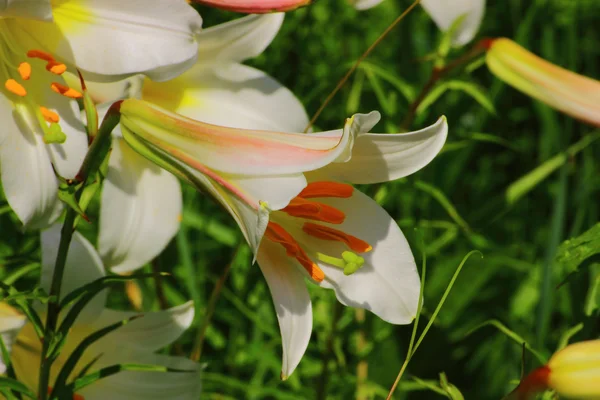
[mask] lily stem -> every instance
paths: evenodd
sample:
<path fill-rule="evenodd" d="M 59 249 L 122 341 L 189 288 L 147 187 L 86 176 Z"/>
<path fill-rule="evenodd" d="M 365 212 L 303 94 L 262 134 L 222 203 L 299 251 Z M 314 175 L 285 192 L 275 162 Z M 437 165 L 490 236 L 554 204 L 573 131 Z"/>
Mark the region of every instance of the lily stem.
<path fill-rule="evenodd" d="M 69 247 L 73 234 L 73 227 L 77 213 L 74 209 L 68 208 L 66 214 L 64 223 L 61 232 L 61 236 L 50 289 L 50 299 L 48 303 L 48 312 L 46 322 L 44 339 L 42 349 L 38 395 L 41 400 L 46 400 L 48 393 L 50 370 L 55 357 L 53 356 L 48 357 L 48 351 L 52 340 L 53 334 L 56 330 L 60 308 L 59 307 L 59 301 L 62 283 Z"/>
<path fill-rule="evenodd" d="M 365 51 L 356 61 L 343 77 L 339 81 L 336 86 L 328 96 L 313 116 L 303 132 L 307 133 L 325 108 L 339 91 L 345 84 L 358 67 L 390 32 L 394 29 L 396 25 L 406 17 L 420 2 L 420 0 L 415 0 L 402 14 L 395 19 L 373 43 Z"/>
<path fill-rule="evenodd" d="M 51 385 L 49 383 L 51 367 L 58 354 L 48 354 L 57 328 L 60 309 L 60 299 L 62 282 L 70 245 L 73 235 L 75 222 L 78 215 L 74 208 L 67 207 L 65 218 L 62 228 L 59 245 L 50 287 L 48 309 L 44 331 L 44 336 L 41 355 L 38 394 L 39 400 L 46 400 L 48 396 L 48 389 Z M 74 195 L 75 201 L 78 203 L 86 183 L 87 178 L 95 174 L 110 149 L 112 131 L 120 121 L 119 111 L 121 102 L 117 102 L 111 106 L 99 130 L 98 134 L 90 146 L 75 181 L 83 182 L 83 184 Z"/>
<path fill-rule="evenodd" d="M 485 39 L 478 43 L 469 51 L 463 55 L 442 67 L 434 66 L 429 79 L 422 88 L 420 92 L 415 99 L 410 105 L 407 113 L 400 125 L 402 131 L 408 131 L 415 117 L 419 107 L 427 95 L 440 79 L 456 68 L 465 64 L 485 51 Z"/>

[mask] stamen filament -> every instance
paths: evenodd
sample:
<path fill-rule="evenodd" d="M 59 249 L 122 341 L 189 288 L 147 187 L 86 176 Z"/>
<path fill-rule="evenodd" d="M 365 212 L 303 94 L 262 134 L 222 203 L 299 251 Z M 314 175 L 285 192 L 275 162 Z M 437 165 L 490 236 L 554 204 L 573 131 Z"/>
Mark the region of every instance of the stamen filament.
<path fill-rule="evenodd" d="M 285 248 L 287 256 L 295 258 L 302 266 L 313 280 L 318 282 L 322 282 L 325 276 L 322 270 L 312 261 L 294 238 L 282 227 L 280 225 L 270 221 L 265 232 L 265 236 L 270 240 L 281 245 Z"/>

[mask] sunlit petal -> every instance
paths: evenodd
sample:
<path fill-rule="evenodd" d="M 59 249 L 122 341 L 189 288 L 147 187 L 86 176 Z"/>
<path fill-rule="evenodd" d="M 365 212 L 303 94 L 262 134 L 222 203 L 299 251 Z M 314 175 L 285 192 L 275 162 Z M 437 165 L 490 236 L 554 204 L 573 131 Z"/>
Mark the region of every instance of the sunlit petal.
<path fill-rule="evenodd" d="M 114 139 L 107 177 L 103 186 L 100 218 L 99 241 L 99 251 L 106 266 L 116 272 L 123 273 L 142 267 L 162 252 L 178 230 L 182 209 L 181 190 L 178 180 L 172 175 L 135 152 L 121 139 Z"/>
<path fill-rule="evenodd" d="M 285 379 L 290 376 L 297 366 L 305 352 L 308 345 L 312 329 L 312 307 L 307 289 L 304 282 L 303 276 L 296 266 L 292 265 L 283 248 L 276 244 L 269 241 L 263 241 L 259 250 L 257 260 L 270 289 L 278 319 L 282 337 L 283 355 L 281 378 Z"/>
<path fill-rule="evenodd" d="M 344 163 L 332 163 L 316 171 L 321 179 L 325 178 L 344 181 L 356 184 L 366 184 L 391 181 L 411 174 L 426 166 L 441 150 L 447 137 L 448 129 L 446 118 L 442 116 L 435 124 L 418 131 L 399 134 L 375 134 L 369 133 L 358 135 L 353 146 L 351 159 Z"/>

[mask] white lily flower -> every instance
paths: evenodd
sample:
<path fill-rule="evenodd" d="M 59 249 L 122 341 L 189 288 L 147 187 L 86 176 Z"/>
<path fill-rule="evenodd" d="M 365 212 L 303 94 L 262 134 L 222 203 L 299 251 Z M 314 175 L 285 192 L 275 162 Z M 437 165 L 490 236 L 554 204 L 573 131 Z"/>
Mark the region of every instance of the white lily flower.
<path fill-rule="evenodd" d="M 188 71 L 176 78 L 166 82 L 157 82 L 146 79 L 134 78 L 115 84 L 87 83 L 92 95 L 99 102 L 112 101 L 117 98 L 139 97 L 192 118 L 212 123 L 242 128 L 294 131 L 303 129 L 307 122 L 307 116 L 301 104 L 290 91 L 261 71 L 241 64 L 243 60 L 259 55 L 270 43 L 280 28 L 284 13 L 264 15 L 252 15 L 207 29 L 198 34 L 199 53 L 198 62 Z M 115 139 L 108 174 L 103 188 L 98 248 L 104 263 L 115 272 L 122 273 L 139 268 L 160 254 L 178 230 L 182 209 L 181 193 L 177 179 L 130 149 L 122 139 Z M 121 136 L 118 127 L 114 134 Z"/>
<path fill-rule="evenodd" d="M 289 376 L 297 366 L 308 344 L 312 328 L 311 302 L 303 278 L 307 277 L 314 283 L 334 290 L 339 301 L 346 305 L 368 309 L 387 321 L 397 324 L 411 323 L 417 311 L 420 285 L 415 263 L 406 239 L 392 218 L 375 202 L 346 183 L 373 183 L 391 180 L 413 173 L 430 162 L 443 146 L 447 135 L 447 122 L 442 116 L 434 125 L 419 131 L 402 134 L 367 134 L 379 119 L 379 114 L 357 115 L 347 120 L 344 129 L 308 134 L 228 128 L 192 120 L 140 100 L 129 99 L 121 104 L 121 128 L 125 139 L 137 151 L 214 197 L 235 219 L 255 254 L 272 293 L 283 339 L 283 378 Z"/>
<path fill-rule="evenodd" d="M 123 371 L 98 381 L 82 389 L 77 395 L 86 400 L 185 399 L 195 400 L 199 398 L 200 380 L 198 364 L 186 358 L 162 355 L 155 352 L 176 340 L 192 323 L 194 316 L 193 302 L 189 302 L 161 312 L 146 312 L 143 316 L 108 334 L 88 348 L 76 366 L 72 376 L 76 376 L 85 366 L 97 358 L 87 373 L 115 364 L 130 363 L 162 366 L 191 372 L 155 372 Z M 104 307 L 107 295 L 105 291 L 97 295 L 83 310 L 70 331 L 66 343 L 51 370 L 50 383 L 52 387 L 62 366 L 78 344 L 88 335 L 111 324 L 130 318 L 137 313 L 110 310 Z M 105 275 L 100 258 L 90 243 L 76 231 L 70 247 L 63 280 L 63 293 L 67 293 Z M 31 323 L 27 323 L 18 335 L 13 346 L 11 358 L 17 377 L 33 391 L 37 393 L 41 350 L 41 344 L 34 331 Z M 49 289 L 60 236 L 60 226 L 55 225 L 42 233 L 42 268 L 41 287 Z"/>
<path fill-rule="evenodd" d="M 61 206 L 57 198 L 57 182 L 52 165 L 61 176 L 73 179 L 87 150 L 87 141 L 76 103 L 72 100 L 82 94 L 66 86 L 61 74 L 68 69 L 79 68 L 87 78 L 115 80 L 134 74 L 143 73 L 155 79 L 168 79 L 188 68 L 195 62 L 197 47 L 194 34 L 201 28 L 201 19 L 195 10 L 183 0 L 131 0 L 124 2 L 117 0 L 66 0 L 62 1 L 36 0 L 11 0 L 0 5 L 0 79 L 3 84 L 0 94 L 0 116 L 5 125 L 0 135 L 0 165 L 2 184 L 8 202 L 26 227 L 39 228 L 53 221 L 60 214 Z"/>
<path fill-rule="evenodd" d="M 453 33 L 452 40 L 453 45 L 458 47 L 464 45 L 472 40 L 477 33 L 483 19 L 485 8 L 485 0 L 421 0 L 420 4 L 431 17 L 441 31 L 446 31 L 460 18 L 464 18 Z M 354 7 L 359 10 L 366 10 L 379 4 L 384 0 L 349 0 Z"/>

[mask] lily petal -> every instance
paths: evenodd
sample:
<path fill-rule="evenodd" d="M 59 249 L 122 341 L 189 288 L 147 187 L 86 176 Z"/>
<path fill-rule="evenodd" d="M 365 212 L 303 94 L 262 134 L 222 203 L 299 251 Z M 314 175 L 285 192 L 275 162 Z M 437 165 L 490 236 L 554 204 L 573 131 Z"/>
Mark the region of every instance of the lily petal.
<path fill-rule="evenodd" d="M 83 72 L 85 77 L 94 80 L 108 79 L 113 80 L 139 73 L 145 74 L 153 79 L 162 80 L 170 79 L 190 67 L 196 61 L 197 49 L 195 35 L 201 28 L 202 21 L 198 13 L 184 0 L 167 1 L 153 0 L 87 0 L 83 2 L 76 0 L 64 0 L 53 4 L 54 24 L 41 24 L 37 22 L 24 20 L 15 25 L 14 29 L 23 29 L 18 36 L 25 41 L 21 44 L 27 49 L 39 48 L 56 56 L 59 60 L 78 67 Z"/>
<path fill-rule="evenodd" d="M 596 126 L 600 126 L 600 81 L 577 74 L 550 63 L 530 52 L 506 37 L 489 41 L 489 47 L 486 57 L 488 67 L 496 76 L 517 89 L 567 114 Z"/>
<path fill-rule="evenodd" d="M 267 281 L 274 303 L 279 323 L 282 338 L 283 354 L 281 378 L 285 379 L 290 376 L 297 366 L 305 352 L 309 342 L 312 329 L 312 306 L 302 273 L 290 261 L 282 247 L 265 239 L 260 246 L 257 258 L 260 267 Z"/>
<path fill-rule="evenodd" d="M 351 198 L 342 199 L 336 198 L 327 198 L 319 199 L 320 202 L 333 206 L 345 213 L 347 219 L 340 225 L 330 226 L 366 241 L 374 248 L 368 252 L 358 254 L 365 259 L 363 267 L 347 277 L 341 269 L 322 262 L 317 263 L 325 274 L 325 280 L 321 282 L 320 286 L 333 289 L 339 301 L 345 305 L 369 310 L 388 322 L 395 324 L 409 324 L 413 319 L 417 312 L 420 289 L 420 280 L 411 250 L 404 236 L 394 220 L 374 200 L 355 189 Z M 340 254 L 347 249 L 342 243 L 327 241 L 327 254 Z M 299 239 L 310 248 L 323 248 L 323 242 L 306 234 Z"/>
<path fill-rule="evenodd" d="M 471 41 L 477 33 L 483 19 L 485 8 L 485 0 L 454 0 L 450 1 L 444 0 L 422 0 L 421 4 L 423 7 L 442 31 L 448 30 L 458 18 L 464 18 L 456 30 L 453 35 L 453 44 L 456 46 L 461 46 Z"/>
<path fill-rule="evenodd" d="M 280 28 L 284 18 L 283 12 L 263 15 L 251 15 L 202 30 L 197 36 L 199 47 L 198 59 L 200 63 L 233 62 L 240 62 L 260 55 L 273 40 Z"/>
<path fill-rule="evenodd" d="M 200 398 L 201 387 L 200 370 L 198 364 L 184 357 L 176 357 L 150 353 L 142 351 L 135 347 L 116 345 L 111 353 L 104 356 L 99 360 L 99 366 L 106 366 L 121 363 L 130 363 L 163 366 L 181 371 L 191 371 L 189 372 L 168 372 L 164 373 L 150 372 L 124 371 L 106 378 L 100 379 L 93 384 L 85 388 L 79 393 L 86 400 L 150 400 L 154 399 L 159 400 L 167 399 L 180 400 L 195 400 Z"/>
<path fill-rule="evenodd" d="M 358 135 L 353 148 L 351 159 L 344 163 L 332 163 L 314 172 L 326 180 L 340 180 L 356 184 L 366 184 L 391 181 L 411 174 L 419 170 L 432 161 L 442 148 L 447 138 L 448 128 L 446 117 L 441 117 L 436 123 L 424 129 L 412 132 L 399 134 L 377 134 L 369 133 Z M 307 176 L 311 175 L 310 171 Z"/>
<path fill-rule="evenodd" d="M 182 209 L 181 190 L 178 180 L 171 174 L 155 165 L 131 149 L 123 139 L 114 138 L 107 177 L 104 182 L 101 205 L 98 250 L 107 268 L 118 273 L 128 272 L 141 267 L 159 255 L 178 231 Z"/>
<path fill-rule="evenodd" d="M 27 105 L 20 103 L 14 105 L 0 92 L 0 117 L 4 124 L 3 128 L 0 132 L 0 168 L 3 188 L 8 202 L 27 229 L 38 229 L 46 226 L 57 219 L 63 207 L 57 197 L 58 189 L 58 182 L 54 173 L 47 148 L 48 145 L 44 143 L 39 123 Z"/>
<path fill-rule="evenodd" d="M 302 105 L 292 92 L 260 70 L 239 64 L 204 64 L 200 63 L 185 73 L 169 82 L 159 83 L 146 80 L 143 89 L 142 98 L 168 110 L 196 120 L 218 125 L 239 128 L 268 130 L 286 132 L 301 132 L 308 123 L 308 117 Z"/>
<path fill-rule="evenodd" d="M 33 19 L 43 21 L 52 21 L 52 8 L 50 0 L 3 0 L 0 4 L 0 17 L 15 17 Z"/>
<path fill-rule="evenodd" d="M 9 355 L 10 355 L 12 346 L 19 332 L 27 322 L 27 318 L 9 305 L 1 301 L 0 306 L 0 335 Z M 0 375 L 6 373 L 6 366 L 1 355 L 0 356 Z"/>
<path fill-rule="evenodd" d="M 365 10 L 374 7 L 382 2 L 384 0 L 349 0 L 352 5 L 358 10 Z"/>
<path fill-rule="evenodd" d="M 61 298 L 72 291 L 101 277 L 105 276 L 104 268 L 101 259 L 92 245 L 78 232 L 74 231 L 65 266 L 61 291 Z M 40 287 L 49 292 L 59 246 L 62 225 L 55 224 L 41 233 L 42 263 L 40 282 Z M 91 300 L 78 317 L 77 322 L 82 324 L 94 322 L 104 309 L 107 293 L 103 290 Z"/>
<path fill-rule="evenodd" d="M 345 161 L 350 158 L 350 152 L 355 136 L 364 131 L 366 125 L 372 126 L 379 118 L 379 113 L 375 112 L 367 115 L 358 114 L 347 120 L 343 130 L 316 133 L 312 134 L 275 132 L 222 127 L 193 120 L 167 111 L 147 102 L 133 99 L 123 101 L 121 108 L 121 126 L 124 137 L 128 141 L 128 135 L 138 136 L 194 168 L 200 169 L 204 167 L 230 174 L 243 175 L 273 175 L 274 171 L 279 175 L 292 174 L 316 169 L 335 161 Z"/>
<path fill-rule="evenodd" d="M 195 0 L 195 2 L 209 6 L 226 10 L 247 13 L 259 14 L 262 13 L 268 13 L 276 11 L 290 11 L 303 6 L 310 4 L 313 0 Z"/>
<path fill-rule="evenodd" d="M 98 350 L 98 352 L 107 354 L 113 352 L 115 343 L 128 347 L 136 348 L 148 352 L 153 352 L 161 349 L 178 339 L 192 324 L 194 317 L 194 303 L 190 301 L 178 306 L 161 311 L 141 313 L 142 317 L 133 321 L 113 332 L 105 338 L 97 342 L 97 349 L 104 348 L 105 350 Z M 93 324 L 99 328 L 104 327 L 139 314 L 139 312 L 127 312 L 105 309 Z"/>

